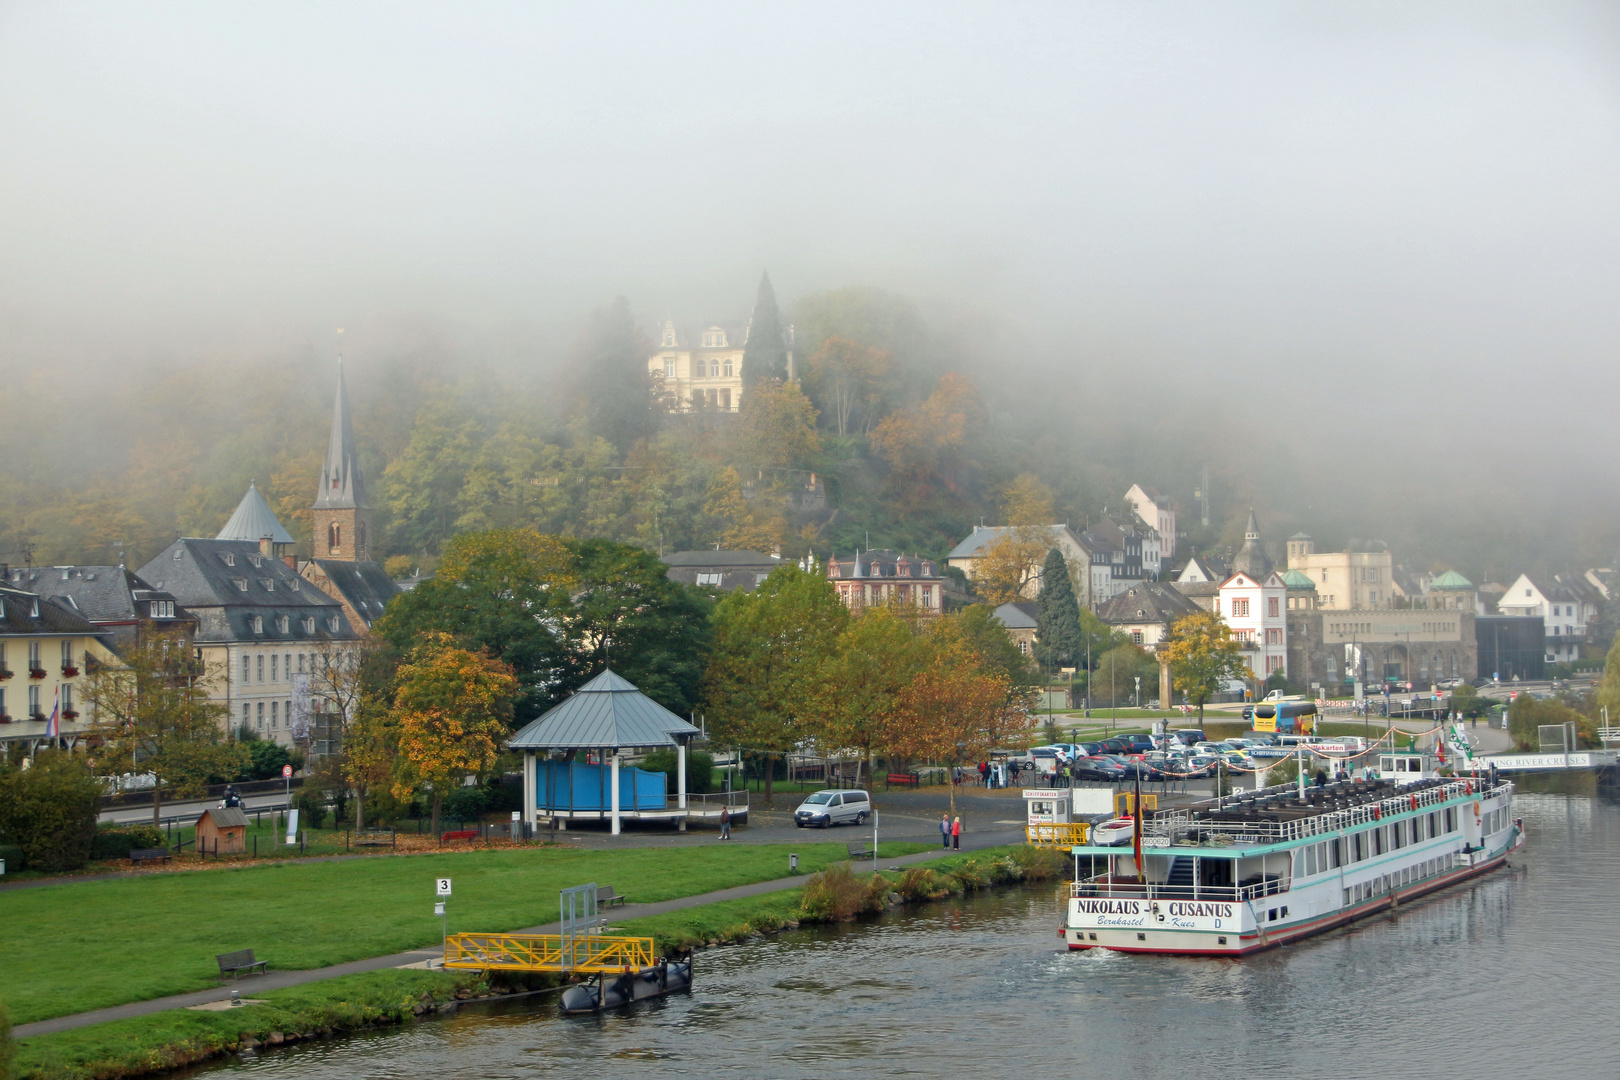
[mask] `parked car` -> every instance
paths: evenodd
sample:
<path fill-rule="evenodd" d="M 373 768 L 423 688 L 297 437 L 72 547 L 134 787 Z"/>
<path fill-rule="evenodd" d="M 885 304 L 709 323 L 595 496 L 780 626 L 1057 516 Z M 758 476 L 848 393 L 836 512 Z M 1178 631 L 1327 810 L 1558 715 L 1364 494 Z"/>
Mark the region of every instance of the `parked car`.
<path fill-rule="evenodd" d="M 1173 733 L 1173 737 L 1183 744 L 1189 746 L 1195 746 L 1200 743 L 1207 741 L 1205 734 L 1201 729 L 1180 729 Z"/>
<path fill-rule="evenodd" d="M 801 828 L 813 826 L 825 828 L 837 824 L 849 823 L 859 825 L 866 821 L 871 811 L 870 799 L 866 791 L 858 789 L 848 790 L 824 790 L 811 793 L 794 811 L 794 824 Z"/>
<path fill-rule="evenodd" d="M 1113 783 L 1123 779 L 1127 774 L 1125 766 L 1114 758 L 1104 755 L 1092 755 L 1077 759 L 1073 767 L 1075 776 L 1079 779 Z"/>

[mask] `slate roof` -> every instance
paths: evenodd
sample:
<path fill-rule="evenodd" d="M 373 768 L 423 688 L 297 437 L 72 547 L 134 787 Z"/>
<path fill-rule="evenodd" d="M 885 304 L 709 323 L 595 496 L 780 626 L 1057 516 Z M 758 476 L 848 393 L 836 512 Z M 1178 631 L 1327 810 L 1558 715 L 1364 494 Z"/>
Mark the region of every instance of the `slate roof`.
<path fill-rule="evenodd" d="M 994 617 L 1009 629 L 1038 629 L 1037 613 L 1038 607 L 1037 602 L 1025 601 L 1016 601 L 999 605 L 993 612 Z"/>
<path fill-rule="evenodd" d="M 258 542 L 261 538 L 268 537 L 276 544 L 294 544 L 294 539 L 281 524 L 262 495 L 258 492 L 254 483 L 250 481 L 250 486 L 238 506 L 217 536 L 217 540 L 236 540 Z"/>
<path fill-rule="evenodd" d="M 261 555 L 257 542 L 180 538 L 136 572 L 144 580 L 170 593 L 198 620 L 197 642 L 201 644 L 243 641 L 272 642 L 351 640 L 357 636 L 337 601 L 303 579 L 280 558 Z M 280 616 L 288 617 L 288 630 L 281 632 L 274 621 Z M 306 616 L 315 618 L 314 629 L 306 630 L 302 624 Z M 253 616 L 262 618 L 262 631 L 253 629 Z M 328 620 L 337 618 L 337 630 L 332 630 Z"/>
<path fill-rule="evenodd" d="M 634 685 L 608 669 L 576 690 L 574 694 L 517 732 L 508 742 L 510 749 L 535 750 L 676 746 L 675 736 L 697 734 L 698 729 L 641 693 Z"/>
<path fill-rule="evenodd" d="M 360 614 L 368 627 L 383 615 L 388 602 L 402 591 L 376 561 L 361 562 L 329 559 L 312 560 L 354 610 Z"/>
<path fill-rule="evenodd" d="M 0 587 L 0 635 L 43 636 L 103 636 L 104 632 L 79 615 L 65 607 L 35 593 L 8 587 Z"/>
<path fill-rule="evenodd" d="M 1168 625 L 1176 619 L 1199 610 L 1200 606 L 1174 587 L 1163 583 L 1145 581 L 1125 589 L 1100 607 L 1097 614 L 1103 623 L 1120 624 L 1154 622 Z"/>
<path fill-rule="evenodd" d="M 696 550 L 671 553 L 660 558 L 667 566 L 685 568 L 744 569 L 765 568 L 774 569 L 783 562 L 767 554 L 750 550 Z"/>
<path fill-rule="evenodd" d="M 1013 531 L 1014 526 L 975 526 L 973 532 L 947 554 L 946 559 L 979 557 L 984 549 L 1004 534 Z M 1053 537 L 1053 546 L 1058 546 L 1059 535 L 1060 531 L 1067 531 L 1075 544 L 1085 550 L 1090 551 L 1091 547 L 1067 525 L 1055 524 L 1048 527 Z"/>
<path fill-rule="evenodd" d="M 1242 572 L 1258 579 L 1262 579 L 1273 571 L 1273 563 L 1260 541 L 1260 533 L 1256 513 L 1251 509 L 1245 532 L 1245 543 L 1229 565 L 1232 573 Z"/>
<path fill-rule="evenodd" d="M 112 565 L 11 568 L 4 584 L 46 596 L 95 623 L 132 622 L 147 618 L 150 613 L 140 601 L 175 599 L 161 590 L 156 590 L 128 568 Z"/>

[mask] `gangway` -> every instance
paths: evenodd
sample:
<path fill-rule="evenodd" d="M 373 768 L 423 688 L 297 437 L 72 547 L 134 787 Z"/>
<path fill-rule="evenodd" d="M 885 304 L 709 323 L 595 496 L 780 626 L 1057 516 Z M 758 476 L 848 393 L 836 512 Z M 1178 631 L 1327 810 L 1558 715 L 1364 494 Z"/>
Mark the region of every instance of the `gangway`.
<path fill-rule="evenodd" d="M 445 938 L 444 968 L 538 972 L 572 972 L 588 974 L 618 974 L 626 969 L 639 970 L 653 966 L 655 961 L 654 940 L 649 937 L 625 937 L 594 934 L 572 939 L 561 934 L 492 934 L 458 933 Z"/>

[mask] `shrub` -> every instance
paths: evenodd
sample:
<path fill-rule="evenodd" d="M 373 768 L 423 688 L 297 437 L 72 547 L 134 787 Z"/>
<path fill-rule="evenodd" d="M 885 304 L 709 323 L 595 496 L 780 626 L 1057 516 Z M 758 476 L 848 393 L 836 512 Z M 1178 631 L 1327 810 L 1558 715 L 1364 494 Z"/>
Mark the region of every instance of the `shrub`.
<path fill-rule="evenodd" d="M 491 801 L 489 789 L 476 785 L 475 787 L 457 787 L 445 797 L 442 811 L 445 816 L 462 821 L 477 821 L 488 807 Z"/>
<path fill-rule="evenodd" d="M 941 900 L 953 892 L 950 882 L 927 867 L 911 867 L 906 870 L 895 889 L 906 902 Z"/>
<path fill-rule="evenodd" d="M 48 872 L 60 872 L 81 869 L 89 860 L 102 787 L 91 774 L 83 759 L 63 750 L 48 750 L 39 752 L 28 769 L 8 770 L 0 776 L 0 832 L 22 849 L 28 867 Z"/>
<path fill-rule="evenodd" d="M 687 790 L 689 794 L 702 794 L 714 791 L 714 760 L 712 755 L 701 751 L 687 750 Z M 665 773 L 668 778 L 667 792 L 673 794 L 677 789 L 677 752 L 662 750 L 650 754 L 637 766 L 645 770 Z"/>
<path fill-rule="evenodd" d="M 8 843 L 0 843 L 0 860 L 5 862 L 8 873 L 19 871 L 26 868 L 26 861 L 23 850 L 20 846 Z"/>
<path fill-rule="evenodd" d="M 1056 849 L 1031 846 L 1016 847 L 1010 856 L 1019 866 L 1023 880 L 1033 881 L 1063 878 L 1070 868 L 1070 863 L 1065 853 Z"/>
<path fill-rule="evenodd" d="M 90 856 L 91 860 L 112 860 L 129 858 L 131 850 L 153 848 L 165 846 L 166 840 L 164 833 L 153 825 L 138 825 L 125 827 L 102 829 L 98 830 L 92 842 Z"/>
<path fill-rule="evenodd" d="M 245 780 L 263 780 L 281 777 L 283 767 L 292 761 L 287 749 L 278 743 L 254 738 L 243 743 L 248 752 L 250 761 L 245 771 Z"/>
<path fill-rule="evenodd" d="M 876 873 L 864 880 L 856 876 L 848 863 L 837 863 L 812 877 L 804 888 L 800 907 L 806 917 L 817 921 L 834 922 L 852 921 L 862 914 L 882 911 L 884 897 L 888 890 L 888 881 Z"/>
<path fill-rule="evenodd" d="M 973 892 L 990 884 L 994 881 L 993 871 L 976 859 L 968 859 L 953 867 L 950 872 L 961 884 L 965 892 Z"/>
<path fill-rule="evenodd" d="M 326 794 L 318 789 L 303 787 L 293 798 L 292 805 L 300 811 L 300 826 L 307 829 L 321 829 L 327 815 Z"/>

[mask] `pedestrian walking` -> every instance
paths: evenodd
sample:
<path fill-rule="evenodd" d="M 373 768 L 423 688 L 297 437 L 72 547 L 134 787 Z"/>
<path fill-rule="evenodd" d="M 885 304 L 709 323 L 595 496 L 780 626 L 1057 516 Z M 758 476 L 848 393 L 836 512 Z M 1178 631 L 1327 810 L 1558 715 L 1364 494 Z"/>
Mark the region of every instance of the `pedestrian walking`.
<path fill-rule="evenodd" d="M 960 817 L 957 816 L 951 826 L 951 845 L 953 850 L 960 850 L 960 839 L 962 827 Z"/>
<path fill-rule="evenodd" d="M 950 844 L 951 828 L 948 814 L 942 814 L 941 822 L 939 826 L 942 840 L 942 848 L 949 848 Z"/>
<path fill-rule="evenodd" d="M 730 817 L 729 808 L 723 806 L 720 818 L 720 840 L 728 840 L 731 838 L 730 831 Z"/>

